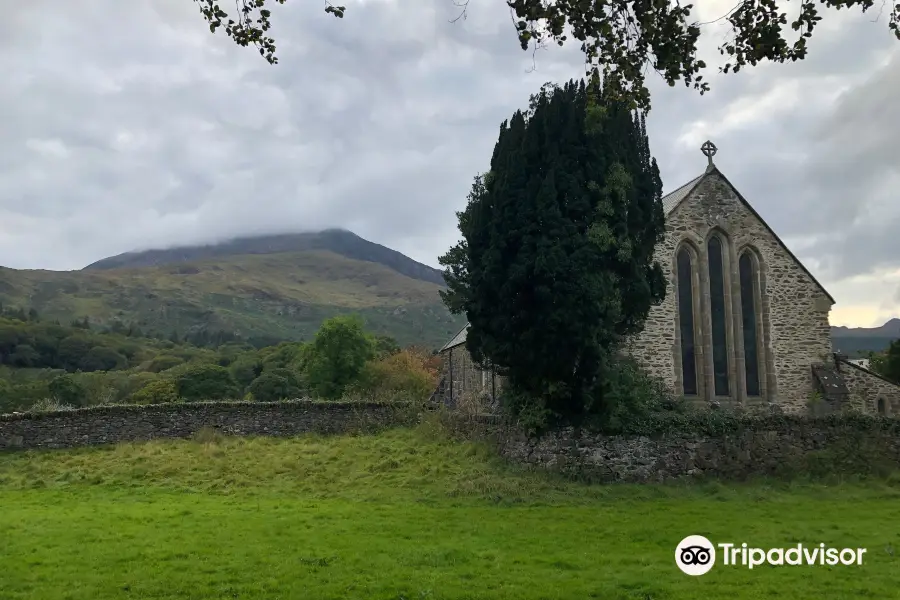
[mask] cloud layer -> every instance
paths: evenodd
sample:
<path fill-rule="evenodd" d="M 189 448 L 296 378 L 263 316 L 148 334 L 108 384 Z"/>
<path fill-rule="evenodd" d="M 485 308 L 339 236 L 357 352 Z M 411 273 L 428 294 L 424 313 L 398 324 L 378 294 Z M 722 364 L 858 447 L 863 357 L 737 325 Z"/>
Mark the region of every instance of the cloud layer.
<path fill-rule="evenodd" d="M 545 82 L 578 77 L 584 70 L 576 45 L 532 53 L 520 51 L 504 2 L 471 0 L 467 19 L 451 23 L 458 10 L 450 0 L 350 0 L 344 20 L 325 15 L 320 4 L 294 0 L 272 10 L 280 64 L 271 67 L 251 49 L 238 48 L 223 35 L 211 35 L 191 0 L 83 0 L 75 4 L 33 0 L 11 7 L 0 27 L 0 67 L 5 77 L 0 96 L 4 143 L 0 153 L 0 264 L 18 268 L 73 269 L 108 255 L 135 249 L 220 240 L 235 235 L 344 227 L 431 265 L 457 239 L 455 212 L 463 208 L 472 177 L 487 166 L 500 123 Z M 828 15 L 812 42 L 810 58 L 799 64 L 761 66 L 736 75 L 716 76 L 717 46 L 725 34 L 720 23 L 705 28 L 702 52 L 709 63 L 712 92 L 704 95 L 652 79 L 651 144 L 668 191 L 697 175 L 705 164 L 698 145 L 710 137 L 718 146 L 717 164 L 838 299 L 832 321 L 866 326 L 900 313 L 900 245 L 892 234 L 900 223 L 900 208 L 894 200 L 900 177 L 900 46 L 873 16 L 844 11 Z M 712 20 L 729 10 L 731 3 L 718 0 L 701 6 L 698 20 Z"/>

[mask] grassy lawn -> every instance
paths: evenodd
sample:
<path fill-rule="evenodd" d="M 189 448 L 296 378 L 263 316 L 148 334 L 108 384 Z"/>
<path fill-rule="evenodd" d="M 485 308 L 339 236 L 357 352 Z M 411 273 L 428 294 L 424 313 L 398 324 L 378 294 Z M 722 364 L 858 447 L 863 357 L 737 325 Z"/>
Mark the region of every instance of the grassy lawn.
<path fill-rule="evenodd" d="M 481 446 L 448 443 L 432 431 L 420 428 L 364 437 L 305 437 L 289 440 L 229 439 L 120 445 L 112 449 L 0 454 L 0 599 L 322 599 L 364 598 L 399 599 L 502 599 L 585 598 L 620 599 L 900 598 L 900 494 L 899 480 L 868 482 L 657 485 L 651 486 L 585 486 L 542 475 L 519 473 L 496 462 Z M 702 577 L 685 576 L 674 566 L 674 546 L 688 534 L 764 547 L 820 544 L 868 548 L 863 566 L 717 567 Z"/>

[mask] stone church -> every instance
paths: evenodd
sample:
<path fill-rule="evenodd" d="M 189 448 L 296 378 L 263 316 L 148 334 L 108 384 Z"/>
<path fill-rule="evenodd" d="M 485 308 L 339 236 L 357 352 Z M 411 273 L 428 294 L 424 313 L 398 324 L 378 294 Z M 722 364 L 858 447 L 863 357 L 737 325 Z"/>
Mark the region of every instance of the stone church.
<path fill-rule="evenodd" d="M 832 352 L 829 313 L 836 301 L 796 257 L 712 161 L 717 149 L 708 141 L 701 148 L 709 163 L 703 173 L 661 198 L 666 221 L 665 239 L 657 246 L 655 257 L 669 276 L 665 301 L 651 309 L 643 331 L 626 343 L 626 350 L 652 375 L 662 379 L 675 395 L 695 403 L 754 409 L 777 407 L 784 412 L 820 414 L 853 407 L 866 412 L 900 415 L 900 387 Z M 464 347 L 467 325 L 440 351 L 445 359 L 445 372 L 440 395 L 452 402 L 472 393 L 495 398 L 503 382 L 473 364 Z"/>

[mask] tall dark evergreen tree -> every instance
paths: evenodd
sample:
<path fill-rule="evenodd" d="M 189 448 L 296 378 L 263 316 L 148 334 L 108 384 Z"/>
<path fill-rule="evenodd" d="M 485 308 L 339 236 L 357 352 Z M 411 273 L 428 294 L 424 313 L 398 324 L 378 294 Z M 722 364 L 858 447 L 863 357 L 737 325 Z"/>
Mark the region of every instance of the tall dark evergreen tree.
<path fill-rule="evenodd" d="M 466 209 L 458 215 L 463 240 L 440 259 L 449 288 L 441 296 L 453 312 L 466 312 L 470 325 L 466 346 L 475 361 L 490 365 L 509 378 L 511 389 L 535 401 L 562 418 L 574 419 L 603 408 L 604 376 L 623 338 L 641 329 L 651 306 L 663 300 L 665 285 L 661 268 L 653 260 L 654 247 L 662 238 L 664 228 L 659 171 L 650 153 L 643 118 L 605 98 L 595 83 L 570 82 L 561 88 L 546 86 L 533 98 L 528 112 L 517 112 L 501 126 L 489 173 L 475 177 Z"/>

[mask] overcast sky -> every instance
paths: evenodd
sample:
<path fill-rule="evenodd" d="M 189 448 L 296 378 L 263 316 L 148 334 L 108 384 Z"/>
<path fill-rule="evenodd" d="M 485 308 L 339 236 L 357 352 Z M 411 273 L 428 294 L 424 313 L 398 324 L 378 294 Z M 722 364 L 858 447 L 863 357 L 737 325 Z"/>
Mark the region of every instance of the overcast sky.
<path fill-rule="evenodd" d="M 281 64 L 271 67 L 252 49 L 240 49 L 223 35 L 211 35 L 192 0 L 32 0 L 4 3 L 0 31 L 0 132 L 0 265 L 18 268 L 76 269 L 100 258 L 130 250 L 220 240 L 234 235 L 343 227 L 430 265 L 457 239 L 455 212 L 462 209 L 474 174 L 486 170 L 500 124 L 546 81 L 560 82 L 584 73 L 578 46 L 538 52 L 534 71 L 531 54 L 520 49 L 502 0 L 471 0 L 467 20 L 449 23 L 456 13 L 452 0 L 342 0 L 348 9 L 343 21 L 324 14 L 321 1 L 295 0 L 272 8 Z M 870 327 L 900 313 L 900 43 L 891 36 L 884 16 L 846 11 L 827 14 L 811 43 L 810 57 L 800 64 L 760 66 L 737 75 L 719 75 L 717 47 L 725 33 L 715 25 L 704 28 L 703 53 L 713 91 L 704 95 L 652 79 L 653 105 L 649 123 L 651 145 L 668 192 L 702 172 L 706 162 L 698 148 L 707 137 L 718 145 L 717 165 L 837 299 L 831 323 Z M 716 19 L 732 7 L 733 0 L 704 0 L 696 10 L 700 21 Z"/>

